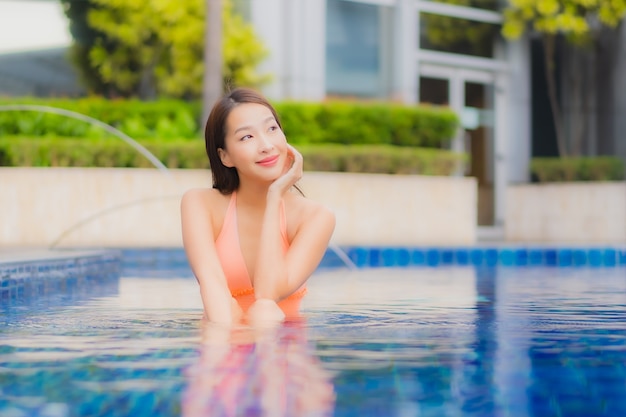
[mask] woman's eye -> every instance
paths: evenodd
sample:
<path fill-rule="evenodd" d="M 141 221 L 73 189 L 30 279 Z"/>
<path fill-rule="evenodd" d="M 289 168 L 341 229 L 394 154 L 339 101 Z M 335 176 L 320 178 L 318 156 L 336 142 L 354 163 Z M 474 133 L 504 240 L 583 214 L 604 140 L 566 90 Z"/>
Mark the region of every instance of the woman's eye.
<path fill-rule="evenodd" d="M 249 135 L 247 135 L 243 136 L 240 140 L 246 140 L 251 138 L 253 136 Z"/>
<path fill-rule="evenodd" d="M 272 131 L 278 130 L 278 126 L 270 126 L 269 130 Z"/>

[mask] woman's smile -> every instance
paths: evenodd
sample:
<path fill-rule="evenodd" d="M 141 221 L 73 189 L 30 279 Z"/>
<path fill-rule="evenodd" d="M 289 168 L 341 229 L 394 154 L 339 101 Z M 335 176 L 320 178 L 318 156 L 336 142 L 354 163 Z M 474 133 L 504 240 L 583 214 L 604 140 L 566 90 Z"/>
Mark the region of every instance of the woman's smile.
<path fill-rule="evenodd" d="M 266 167 L 270 167 L 274 166 L 278 162 L 279 156 L 280 155 L 273 155 L 256 162 L 259 165 Z"/>

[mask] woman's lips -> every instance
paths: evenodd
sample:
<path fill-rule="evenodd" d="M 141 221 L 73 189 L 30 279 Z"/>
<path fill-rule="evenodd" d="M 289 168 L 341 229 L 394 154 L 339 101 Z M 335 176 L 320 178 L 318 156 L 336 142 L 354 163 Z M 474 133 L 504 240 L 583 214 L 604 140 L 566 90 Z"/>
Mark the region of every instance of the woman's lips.
<path fill-rule="evenodd" d="M 271 166 L 275 165 L 278 160 L 279 156 L 277 155 L 273 156 L 271 156 L 263 159 L 259 161 L 257 161 L 257 164 L 264 166 Z"/>

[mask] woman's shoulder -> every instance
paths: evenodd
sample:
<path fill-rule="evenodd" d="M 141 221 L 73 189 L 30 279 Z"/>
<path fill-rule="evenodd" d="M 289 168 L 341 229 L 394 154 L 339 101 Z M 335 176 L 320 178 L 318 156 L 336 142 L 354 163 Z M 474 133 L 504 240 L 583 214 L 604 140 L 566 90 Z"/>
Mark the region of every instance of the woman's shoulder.
<path fill-rule="evenodd" d="M 292 194 L 287 202 L 288 206 L 292 208 L 293 212 L 297 213 L 297 217 L 299 218 L 301 223 L 305 223 L 309 221 L 325 221 L 334 223 L 335 220 L 335 216 L 333 211 L 325 205 L 320 202 L 298 195 Z"/>
<path fill-rule="evenodd" d="M 186 191 L 184 193 L 181 200 L 181 207 L 189 207 L 202 208 L 207 210 L 211 210 L 217 207 L 221 208 L 224 203 L 227 202 L 230 196 L 221 194 L 217 189 L 204 187 L 202 188 L 193 188 Z"/>
<path fill-rule="evenodd" d="M 321 236 L 326 235 L 331 236 L 336 224 L 334 212 L 329 208 L 320 202 L 298 195 L 292 194 L 285 202 L 287 214 L 287 234 L 291 243 L 299 233 L 313 233 Z"/>

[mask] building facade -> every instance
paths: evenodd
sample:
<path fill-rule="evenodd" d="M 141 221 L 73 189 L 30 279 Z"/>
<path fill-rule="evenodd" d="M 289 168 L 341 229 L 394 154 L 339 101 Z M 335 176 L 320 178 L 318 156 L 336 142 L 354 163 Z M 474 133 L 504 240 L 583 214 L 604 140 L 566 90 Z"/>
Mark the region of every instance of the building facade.
<path fill-rule="evenodd" d="M 289 99 L 317 101 L 334 97 L 388 100 L 409 104 L 426 103 L 449 106 L 459 114 L 462 124 L 451 144 L 452 149 L 468 153 L 471 161 L 464 174 L 478 179 L 478 225 L 501 227 L 505 217 L 505 193 L 508 185 L 530 181 L 529 162 L 532 156 L 557 156 L 551 112 L 547 98 L 540 41 L 530 37 L 513 42 L 504 40 L 500 34 L 501 10 L 508 0 L 465 0 L 461 1 L 431 0 L 233 0 L 235 5 L 251 23 L 271 53 L 259 72 L 272 74 L 274 80 L 263 90 L 273 100 Z M 562 48 L 559 55 L 560 71 L 559 86 L 563 115 L 571 127 L 584 118 L 583 139 L 577 139 L 577 132 L 568 132 L 568 140 L 578 141 L 584 155 L 618 155 L 626 161 L 626 54 L 626 24 L 603 34 L 593 55 L 577 52 L 570 48 Z M 8 52 L 0 48 L 0 95 L 76 96 L 85 93 L 66 57 L 68 34 L 61 37 L 67 45 L 35 51 Z M 575 76 L 584 72 L 591 96 L 575 95 Z M 49 2 L 41 1 L 32 4 L 50 20 L 51 12 L 44 7 Z M 57 3 L 56 16 L 67 23 Z M 16 11 L 17 1 L 11 1 L 7 10 Z"/>
<path fill-rule="evenodd" d="M 451 106 L 460 116 L 463 124 L 451 146 L 472 156 L 466 174 L 477 177 L 479 185 L 479 226 L 501 226 L 504 218 L 504 195 L 507 184 L 525 182 L 529 179 L 528 166 L 531 153 L 531 81 L 529 59 L 529 42 L 525 39 L 515 42 L 505 41 L 500 34 L 501 17 L 499 0 L 467 0 L 468 6 L 458 6 L 436 1 L 416 0 L 250 0 L 250 20 L 272 53 L 262 69 L 274 75 L 274 82 L 264 90 L 273 99 L 321 100 L 330 97 L 342 97 L 389 100 L 410 104 L 425 103 Z"/>

